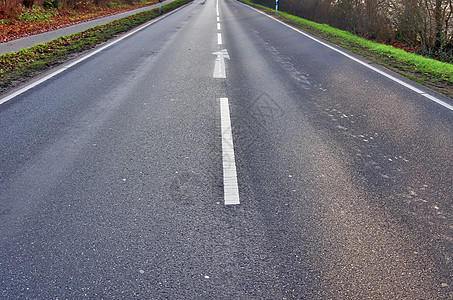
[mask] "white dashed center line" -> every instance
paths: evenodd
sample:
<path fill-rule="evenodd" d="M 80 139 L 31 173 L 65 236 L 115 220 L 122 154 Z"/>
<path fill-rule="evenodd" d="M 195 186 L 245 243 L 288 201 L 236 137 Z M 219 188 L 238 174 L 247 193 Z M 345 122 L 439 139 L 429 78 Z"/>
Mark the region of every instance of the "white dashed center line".
<path fill-rule="evenodd" d="M 224 192 L 224 205 L 238 205 L 240 204 L 238 183 L 234 149 L 229 104 L 228 98 L 220 98 L 221 129 L 222 147 L 223 178 Z M 226 79 L 225 64 L 225 58 L 230 59 L 227 49 L 224 49 L 213 53 L 213 54 L 217 56 L 216 58 L 213 76 L 215 78 Z M 216 1 L 217 23 L 217 31 L 221 30 L 219 11 L 219 0 Z M 221 32 L 217 32 L 217 36 L 218 46 L 223 44 Z"/>
<path fill-rule="evenodd" d="M 223 168 L 224 197 L 225 205 L 236 205 L 240 204 L 239 195 L 239 191 L 238 187 L 236 166 L 235 161 L 235 157 L 231 124 L 229 105 L 228 98 L 220 98 L 221 118 L 222 142 Z"/>
<path fill-rule="evenodd" d="M 218 33 L 217 35 L 218 41 L 218 45 L 222 45 L 222 37 L 221 33 Z"/>

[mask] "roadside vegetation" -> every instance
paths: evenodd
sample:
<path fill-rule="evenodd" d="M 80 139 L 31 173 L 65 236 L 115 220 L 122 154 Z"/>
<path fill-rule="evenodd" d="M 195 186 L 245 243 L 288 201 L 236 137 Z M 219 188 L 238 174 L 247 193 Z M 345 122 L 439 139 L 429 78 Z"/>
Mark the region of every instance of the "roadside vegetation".
<path fill-rule="evenodd" d="M 78 53 L 92 48 L 99 45 L 120 34 L 136 27 L 159 16 L 159 9 L 153 9 L 114 21 L 107 24 L 95 27 L 79 33 L 58 38 L 46 43 L 37 45 L 30 48 L 11 53 L 6 53 L 0 56 L 0 93 L 6 91 L 10 88 L 14 87 L 45 70 L 62 63 L 71 58 Z M 177 0 L 168 4 L 162 6 L 162 14 L 169 12 L 179 7 L 192 1 L 193 0 Z"/>
<path fill-rule="evenodd" d="M 298 17 L 344 30 L 365 38 L 379 42 L 389 43 L 403 47 L 422 55 L 446 62 L 453 63 L 453 0 L 281 0 L 279 6 L 280 10 Z M 270 8 L 275 8 L 275 0 L 252 0 L 256 4 L 260 4 Z"/>
<path fill-rule="evenodd" d="M 30 9 L 34 7 L 42 7 L 47 9 L 66 10 L 76 9 L 77 10 L 96 7 L 113 7 L 133 5 L 139 3 L 150 2 L 146 0 L 0 0 L 0 10 L 3 14 L 9 18 L 14 18 L 21 14 L 24 9 Z"/>
<path fill-rule="evenodd" d="M 97 18 L 130 10 L 157 3 L 159 0 L 141 0 L 137 1 L 127 0 L 111 0 L 107 1 L 95 0 L 90 0 L 72 2 L 60 0 L 39 0 L 34 1 L 24 0 L 19 1 L 9 0 L 0 0 L 0 19 L 0 41 L 1 43 L 27 36 L 57 29 Z"/>
<path fill-rule="evenodd" d="M 320 24 L 279 10 L 278 18 L 283 21 L 321 38 L 338 45 L 350 51 L 365 57 L 377 63 L 395 71 L 411 79 L 438 91 L 439 92 L 453 98 L 453 64 L 437 60 L 414 53 L 417 47 L 409 47 L 405 43 L 403 48 L 400 44 L 396 47 L 370 40 L 347 31 L 338 29 L 325 24 Z M 249 0 L 239 0 L 245 3 L 255 7 L 269 14 L 275 14 L 275 7 L 271 8 L 253 3 Z"/>

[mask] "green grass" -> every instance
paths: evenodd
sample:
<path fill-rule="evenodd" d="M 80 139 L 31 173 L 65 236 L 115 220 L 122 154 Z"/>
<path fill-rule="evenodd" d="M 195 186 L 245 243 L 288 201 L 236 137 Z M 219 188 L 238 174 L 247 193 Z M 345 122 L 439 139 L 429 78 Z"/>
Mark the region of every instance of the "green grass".
<path fill-rule="evenodd" d="M 46 9 L 36 6 L 35 6 L 31 9 L 24 9 L 24 10 L 18 17 L 19 20 L 23 22 L 41 20 L 45 20 L 48 18 L 58 15 L 58 12 L 54 9 Z"/>
<path fill-rule="evenodd" d="M 284 21 L 342 47 L 392 69 L 407 77 L 434 88 L 441 86 L 449 86 L 450 91 L 452 88 L 451 83 L 453 83 L 453 65 L 428 58 L 387 45 L 374 42 L 357 36 L 349 32 L 338 29 L 325 24 L 320 24 L 283 12 L 279 12 L 279 18 Z M 254 6 L 266 12 L 275 14 L 275 10 L 270 8 L 259 5 L 255 5 L 248 0 L 239 0 L 249 5 Z M 439 91 L 450 96 L 452 91 L 448 92 L 441 89 Z"/>
<path fill-rule="evenodd" d="M 94 47 L 103 43 L 119 34 L 132 29 L 142 24 L 159 16 L 159 8 L 143 12 L 111 22 L 107 24 L 95 27 L 76 34 L 61 37 L 46 43 L 36 45 L 30 48 L 11 53 L 6 53 L 0 56 L 0 91 L 4 91 L 30 78 L 51 67 L 62 63 L 74 54 Z M 162 7 L 162 13 L 164 14 L 192 1 L 193 0 L 177 0 Z"/>

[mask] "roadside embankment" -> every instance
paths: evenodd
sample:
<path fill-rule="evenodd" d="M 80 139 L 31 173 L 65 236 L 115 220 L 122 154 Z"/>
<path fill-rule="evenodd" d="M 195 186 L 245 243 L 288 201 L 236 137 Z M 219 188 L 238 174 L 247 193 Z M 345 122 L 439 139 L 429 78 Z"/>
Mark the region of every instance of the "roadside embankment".
<path fill-rule="evenodd" d="M 357 36 L 349 32 L 337 29 L 325 24 L 316 23 L 284 12 L 280 12 L 275 16 L 275 10 L 270 8 L 252 3 L 250 0 L 238 0 L 244 3 L 254 7 L 268 14 L 272 14 L 280 20 L 302 30 L 364 57 L 374 62 L 441 93 L 449 97 L 453 97 L 453 65 L 428 58 L 396 48 L 392 46 L 371 41 Z"/>
<path fill-rule="evenodd" d="M 79 54 L 94 47 L 98 46 L 119 35 L 136 27 L 160 16 L 159 9 L 157 8 L 130 16 L 74 34 L 58 38 L 51 41 L 12 53 L 6 53 L 0 56 L 0 93 L 5 92 L 15 87 L 46 70 L 61 64 Z M 172 2 L 162 6 L 162 14 L 170 12 L 194 0 L 176 0 Z"/>

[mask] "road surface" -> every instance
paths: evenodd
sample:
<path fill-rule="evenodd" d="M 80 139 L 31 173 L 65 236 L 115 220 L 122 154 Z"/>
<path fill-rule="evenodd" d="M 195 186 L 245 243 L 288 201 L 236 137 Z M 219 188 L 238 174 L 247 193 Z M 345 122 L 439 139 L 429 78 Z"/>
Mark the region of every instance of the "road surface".
<path fill-rule="evenodd" d="M 87 298 L 174 299 L 453 299 L 453 206 L 453 120 L 452 101 L 387 71 L 380 73 L 381 68 L 354 55 L 315 40 L 233 0 L 198 0 L 75 64 L 69 65 L 32 88 L 21 89 L 0 106 L 0 299 Z"/>

